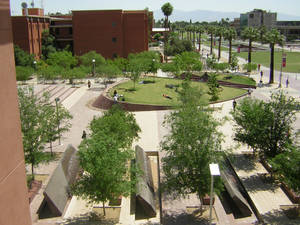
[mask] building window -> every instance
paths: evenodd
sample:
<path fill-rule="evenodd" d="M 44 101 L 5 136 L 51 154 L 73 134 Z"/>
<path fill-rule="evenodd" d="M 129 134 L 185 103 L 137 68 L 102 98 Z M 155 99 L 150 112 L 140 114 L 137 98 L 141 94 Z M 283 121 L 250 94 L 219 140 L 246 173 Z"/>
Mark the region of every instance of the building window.
<path fill-rule="evenodd" d="M 117 38 L 115 37 L 113 37 L 112 40 L 113 43 L 116 43 L 117 42 Z"/>
<path fill-rule="evenodd" d="M 250 14 L 249 16 L 250 18 L 254 18 L 254 14 Z"/>
<path fill-rule="evenodd" d="M 69 29 L 69 34 L 73 34 L 73 31 L 71 26 Z"/>
<path fill-rule="evenodd" d="M 60 35 L 58 34 L 60 33 L 59 28 L 56 28 L 55 30 L 55 34 L 58 35 Z"/>
<path fill-rule="evenodd" d="M 118 57 L 117 53 L 113 53 L 113 58 L 117 58 Z"/>
<path fill-rule="evenodd" d="M 112 27 L 116 27 L 116 22 L 112 22 Z"/>

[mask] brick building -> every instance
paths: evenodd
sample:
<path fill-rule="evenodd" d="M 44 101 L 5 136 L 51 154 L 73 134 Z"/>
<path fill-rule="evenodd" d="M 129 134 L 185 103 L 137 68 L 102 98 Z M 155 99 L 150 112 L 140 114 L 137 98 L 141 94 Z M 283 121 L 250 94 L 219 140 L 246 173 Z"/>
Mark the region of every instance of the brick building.
<path fill-rule="evenodd" d="M 0 133 L 0 225 L 30 225 L 31 223 L 28 193 L 26 181 L 24 155 L 23 151 L 20 118 L 17 95 L 16 80 L 13 49 L 11 24 L 9 4 L 9 0 L 0 0 L 0 68 L 1 66 L 0 74 L 1 78 L 0 89 L 0 99 L 1 109 L 0 114 L 1 118 Z"/>
<path fill-rule="evenodd" d="M 32 53 L 39 57 L 41 54 L 41 37 L 42 31 L 49 28 L 51 34 L 55 36 L 57 47 L 64 49 L 67 45 L 72 52 L 76 55 L 81 55 L 92 50 L 94 50 L 107 58 L 113 58 L 118 56 L 123 57 L 127 57 L 129 53 L 134 53 L 148 50 L 148 40 L 149 32 L 148 13 L 144 10 L 131 11 L 115 10 L 99 10 L 73 11 L 73 16 L 50 17 L 44 16 L 42 10 L 28 9 L 28 12 L 23 11 L 24 16 L 12 16 L 14 42 L 27 52 Z"/>

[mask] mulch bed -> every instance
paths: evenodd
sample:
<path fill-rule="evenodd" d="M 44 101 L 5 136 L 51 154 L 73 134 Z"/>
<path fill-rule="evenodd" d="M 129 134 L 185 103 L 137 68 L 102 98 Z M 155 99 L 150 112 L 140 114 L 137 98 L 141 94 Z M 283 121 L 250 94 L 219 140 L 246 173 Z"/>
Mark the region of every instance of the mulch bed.
<path fill-rule="evenodd" d="M 29 190 L 28 188 L 29 203 L 31 203 L 34 198 L 42 186 L 42 181 L 34 180 L 31 182 L 31 186 Z"/>

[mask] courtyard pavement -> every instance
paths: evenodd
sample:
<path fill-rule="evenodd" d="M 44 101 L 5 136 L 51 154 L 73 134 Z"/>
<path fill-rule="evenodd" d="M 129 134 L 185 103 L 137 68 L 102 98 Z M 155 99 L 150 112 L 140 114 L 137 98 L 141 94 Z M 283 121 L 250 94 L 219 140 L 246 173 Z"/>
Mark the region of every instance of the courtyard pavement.
<path fill-rule="evenodd" d="M 87 126 L 94 116 L 102 116 L 102 111 L 91 108 L 90 103 L 102 93 L 104 86 L 92 80 L 92 88 L 88 89 L 86 84 L 79 85 L 75 91 L 63 88 L 64 84 L 58 84 L 56 88 L 57 93 L 53 91 L 53 98 L 58 95 L 62 100 L 62 104 L 70 111 L 73 116 L 71 123 L 73 125 L 69 132 L 64 134 L 62 138 L 62 145 L 54 144 L 54 152 L 63 152 L 69 143 L 77 148 L 81 141 L 82 130 L 86 130 L 89 135 Z M 278 187 L 265 183 L 257 174 L 265 172 L 263 168 L 259 165 L 253 166 L 251 170 L 243 168 L 247 165 L 238 163 L 234 165 L 237 172 L 241 178 L 251 198 L 267 222 L 275 224 L 282 219 L 285 223 L 277 223 L 280 224 L 294 224 L 287 221 L 285 216 L 280 213 L 278 205 L 291 203 Z M 164 136 L 168 134 L 168 128 L 162 126 L 164 118 L 171 111 L 153 111 L 149 112 L 138 112 L 134 113 L 137 121 L 141 128 L 140 139 L 134 143 L 139 145 L 146 151 L 160 151 L 160 159 L 164 156 L 164 152 L 160 150 L 159 145 Z M 185 198 L 180 198 L 176 200 L 172 200 L 163 195 L 163 213 L 169 220 L 164 224 L 184 224 L 181 222 L 189 220 L 189 216 L 185 214 L 186 210 L 186 206 L 197 206 L 200 202 L 196 195 L 190 195 Z M 60 224 L 62 221 L 61 217 L 42 221 L 37 220 L 36 212 L 42 200 L 42 192 L 57 164 L 57 161 L 45 165 L 41 165 L 35 170 L 37 174 L 44 174 L 48 175 L 43 187 L 30 205 L 34 224 Z M 74 217 L 81 215 L 86 216 L 91 209 L 84 201 L 73 198 L 63 217 L 67 222 L 63 224 L 85 224 L 70 220 Z M 228 120 L 220 129 L 224 134 L 225 140 L 223 143 L 223 150 L 229 149 L 237 154 L 241 154 L 245 151 L 250 151 L 246 146 L 237 146 L 237 143 L 233 141 L 232 121 Z M 216 213 L 219 220 L 217 223 L 221 225 L 228 224 L 253 224 L 257 221 L 254 216 L 244 219 L 234 220 L 232 216 L 226 214 L 219 200 L 217 198 L 215 206 Z M 124 224 L 132 225 L 134 220 L 133 216 L 129 214 L 130 204 L 129 199 L 123 198 L 122 205 L 120 224 Z M 258 88 L 252 93 L 252 97 L 268 99 L 272 91 L 278 90 L 278 83 L 270 86 L 265 86 Z M 289 88 L 282 88 L 286 93 L 299 99 L 300 81 L 298 82 L 293 74 L 290 74 L 292 80 Z M 215 113 L 216 118 L 221 118 L 228 115 L 232 108 L 232 101 L 215 104 L 215 106 L 221 109 Z M 262 68 L 265 72 L 263 79 L 265 85 L 268 80 L 268 68 Z M 258 83 L 260 77 L 259 73 L 251 75 Z M 189 224 L 207 224 L 207 221 L 195 221 Z M 36 85 L 37 92 L 41 91 L 46 86 L 40 85 Z M 294 125 L 299 129 L 299 119 Z M 149 221 L 149 224 L 156 224 L 156 221 Z M 226 53 L 221 57 L 226 59 Z M 276 76 L 278 79 L 278 72 Z M 68 94 L 66 98 L 63 97 Z"/>

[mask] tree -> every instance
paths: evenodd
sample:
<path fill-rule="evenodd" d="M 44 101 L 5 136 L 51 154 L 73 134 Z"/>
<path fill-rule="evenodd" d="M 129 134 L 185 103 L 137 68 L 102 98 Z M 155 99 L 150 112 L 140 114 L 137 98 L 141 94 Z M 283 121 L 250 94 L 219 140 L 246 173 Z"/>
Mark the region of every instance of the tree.
<path fill-rule="evenodd" d="M 14 45 L 14 49 L 15 65 L 18 66 L 29 67 L 33 67 L 34 63 L 33 65 L 34 60 L 34 56 L 32 53 L 31 55 L 21 49 L 18 45 Z"/>
<path fill-rule="evenodd" d="M 203 26 L 197 26 L 196 31 L 198 34 L 198 46 L 199 44 L 198 50 L 200 53 L 201 49 L 201 40 L 202 34 L 203 34 L 205 29 L 204 28 Z"/>
<path fill-rule="evenodd" d="M 133 82 L 134 83 L 133 90 L 135 90 L 135 85 L 137 81 L 138 81 L 140 77 L 142 72 L 145 71 L 144 64 L 143 65 L 144 60 L 141 58 L 134 57 L 129 59 L 129 63 L 128 67 L 129 73 L 130 71 L 129 77 Z"/>
<path fill-rule="evenodd" d="M 23 139 L 23 145 L 25 157 L 25 161 L 27 164 L 31 164 L 31 173 L 34 180 L 34 167 L 36 166 L 45 160 L 44 154 L 44 144 L 46 143 L 47 139 L 46 133 L 44 132 L 46 128 L 45 126 L 48 119 L 47 111 L 49 104 L 49 95 L 46 94 L 39 98 L 35 96 L 32 87 L 26 90 L 21 88 L 18 89 L 19 104 L 21 124 L 21 128 Z"/>
<path fill-rule="evenodd" d="M 60 51 L 52 53 L 51 52 L 48 56 L 48 58 L 46 61 L 47 64 L 53 66 L 57 66 L 61 67 L 65 69 L 69 69 L 74 67 L 77 65 L 78 61 L 72 54 L 71 52 L 67 51 L 63 50 L 65 51 Z"/>
<path fill-rule="evenodd" d="M 285 36 L 281 35 L 279 31 L 275 29 L 271 29 L 273 30 L 269 31 L 265 34 L 264 41 L 270 44 L 270 77 L 269 82 L 270 84 L 274 83 L 274 56 L 275 44 L 278 44 L 283 45 L 284 37 Z"/>
<path fill-rule="evenodd" d="M 56 65 L 55 65 L 52 66 L 47 64 L 40 67 L 39 68 L 37 72 L 37 73 L 40 79 L 41 77 L 45 80 L 52 80 L 53 84 L 54 83 L 54 79 L 56 79 L 60 76 L 64 74 L 63 73 L 64 68 L 60 66 Z"/>
<path fill-rule="evenodd" d="M 248 63 L 251 63 L 252 44 L 252 42 L 258 40 L 259 38 L 259 30 L 255 28 L 251 27 L 247 27 L 243 30 L 242 34 L 242 38 L 245 40 L 247 39 L 249 40 L 248 53 Z"/>
<path fill-rule="evenodd" d="M 175 196 L 184 195 L 196 192 L 201 201 L 203 196 L 209 192 L 210 188 L 210 180 L 209 163 L 219 161 L 221 146 L 221 135 L 217 130 L 219 122 L 214 119 L 207 105 L 201 102 L 202 91 L 195 89 L 185 82 L 180 93 L 180 99 L 182 103 L 181 107 L 169 115 L 164 122 L 170 129 L 169 135 L 165 137 L 161 144 L 161 150 L 166 153 L 162 160 L 162 166 L 164 174 L 162 183 L 165 191 Z M 222 184 L 218 178 L 215 183 L 215 188 L 216 192 L 220 191 Z"/>
<path fill-rule="evenodd" d="M 90 51 L 79 57 L 79 61 L 81 65 L 86 66 L 84 67 L 92 68 L 93 64 L 93 58 L 95 61 L 95 66 L 97 67 L 101 65 L 105 64 L 105 58 L 100 54 L 96 53 L 96 51 Z"/>
<path fill-rule="evenodd" d="M 284 182 L 295 191 L 300 191 L 300 176 L 299 178 L 300 170 L 300 151 L 299 147 L 291 145 L 289 145 L 286 150 L 285 152 L 279 154 L 273 158 L 270 162 L 272 166 L 272 168 L 275 172 L 280 178 L 279 179 Z"/>
<path fill-rule="evenodd" d="M 296 103 L 294 98 L 285 96 L 283 92 L 272 93 L 270 102 L 264 102 L 260 100 L 249 98 L 245 98 L 238 104 L 235 110 L 232 114 L 235 122 L 235 139 L 252 147 L 255 153 L 258 149 L 260 156 L 264 156 L 268 158 L 272 158 L 285 151 L 286 146 L 292 142 L 293 123 L 296 119 L 295 115 L 296 111 Z"/>
<path fill-rule="evenodd" d="M 192 71 L 201 71 L 202 69 L 202 64 L 200 60 L 199 59 L 199 54 L 195 52 L 184 52 L 179 55 L 176 55 L 172 63 L 174 64 L 174 68 L 176 68 L 177 75 L 181 75 L 185 71 L 188 78 L 192 75 Z"/>
<path fill-rule="evenodd" d="M 42 121 L 46 124 L 43 125 L 45 129 L 44 132 L 46 136 L 47 142 L 49 142 L 51 155 L 53 155 L 52 148 L 52 142 L 53 142 L 61 137 L 62 133 L 63 133 L 69 130 L 71 126 L 70 119 L 72 119 L 72 115 L 69 112 L 69 111 L 64 108 L 61 103 L 57 103 L 57 105 L 55 108 L 52 104 L 48 104 L 44 106 L 44 109 L 47 120 Z"/>
<path fill-rule="evenodd" d="M 225 31 L 224 27 L 219 26 L 218 28 L 217 26 L 216 33 L 217 34 L 219 38 L 218 53 L 218 60 L 222 59 L 221 58 L 221 50 L 222 38 L 225 32 Z"/>
<path fill-rule="evenodd" d="M 56 52 L 55 39 L 55 37 L 49 33 L 49 29 L 47 29 L 42 32 L 42 56 L 44 60 L 48 59 L 49 54 Z"/>
<path fill-rule="evenodd" d="M 115 78 L 120 74 L 123 72 L 114 64 L 112 63 L 107 63 L 103 65 L 96 68 L 96 72 L 101 76 L 103 77 L 105 85 L 106 88 L 107 86 L 107 80 L 109 81 L 114 78 Z"/>
<path fill-rule="evenodd" d="M 161 8 L 162 11 L 165 16 L 165 22 L 164 27 L 167 28 L 169 27 L 169 19 L 168 19 L 171 14 L 172 14 L 173 10 L 173 6 L 168 2 L 169 3 L 165 3 Z M 167 35 L 168 37 L 168 33 L 166 32 L 165 32 L 165 43 L 166 43 L 168 39 Z"/>
<path fill-rule="evenodd" d="M 120 195 L 127 196 L 133 192 L 135 188 L 136 178 L 131 174 L 139 171 L 134 167 L 129 165 L 130 160 L 134 157 L 133 152 L 130 148 L 134 139 L 138 138 L 137 134 L 140 130 L 133 115 L 127 112 L 124 112 L 118 105 L 114 105 L 108 112 L 105 112 L 103 117 L 92 120 L 90 125 L 91 131 L 91 137 L 84 140 L 79 147 L 78 153 L 79 157 L 80 165 L 84 171 L 84 173 L 76 183 L 71 187 L 72 193 L 85 199 L 90 203 L 98 203 L 102 202 L 104 215 L 105 217 L 105 210 L 104 203 L 109 200 L 113 200 L 119 197 Z"/>
<path fill-rule="evenodd" d="M 69 68 L 65 68 L 62 73 L 63 78 L 65 79 L 69 79 L 69 83 L 72 84 L 73 84 L 74 79 L 81 79 L 85 77 L 86 77 L 87 73 L 89 72 L 89 68 L 88 67 L 80 66 L 79 67 L 75 67 L 71 69 Z"/>
<path fill-rule="evenodd" d="M 213 54 L 213 50 L 214 36 L 216 32 L 216 27 L 212 25 L 211 25 L 207 27 L 207 32 L 210 36 L 210 42 L 211 40 L 210 48 L 210 52 L 211 56 Z"/>
<path fill-rule="evenodd" d="M 233 28 L 228 28 L 225 33 L 225 39 L 229 41 L 229 56 L 228 63 L 231 64 L 232 56 L 232 40 L 236 38 L 237 34 L 235 29 Z"/>
<path fill-rule="evenodd" d="M 208 94 L 211 96 L 210 101 L 217 101 L 219 99 L 219 95 L 221 90 L 220 90 L 218 81 L 217 80 L 217 74 L 213 73 L 211 74 L 210 75 L 208 79 L 207 84 L 207 85 L 209 89 Z"/>

